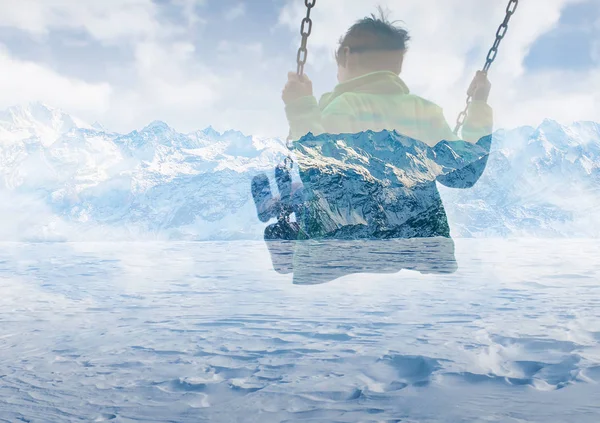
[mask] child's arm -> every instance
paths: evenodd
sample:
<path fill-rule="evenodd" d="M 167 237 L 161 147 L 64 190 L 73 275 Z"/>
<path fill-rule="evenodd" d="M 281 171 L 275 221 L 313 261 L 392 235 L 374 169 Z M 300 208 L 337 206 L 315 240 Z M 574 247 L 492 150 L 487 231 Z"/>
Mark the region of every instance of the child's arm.
<path fill-rule="evenodd" d="M 468 115 L 463 125 L 460 138 L 453 133 L 443 115 L 442 109 L 438 108 L 432 121 L 432 127 L 437 129 L 437 135 L 434 142 L 439 141 L 433 148 L 436 156 L 436 161 L 443 167 L 443 173 L 437 177 L 437 181 L 450 188 L 469 188 L 473 186 L 484 172 L 491 146 L 493 126 L 493 112 L 487 101 L 491 86 L 485 73 L 480 71 L 476 75 L 469 89 L 473 99 L 468 109 Z"/>
<path fill-rule="evenodd" d="M 457 137 L 450 128 L 440 107 L 433 120 L 432 127 L 437 127 L 438 129 L 432 149 L 434 153 L 436 163 L 442 166 L 442 172 L 436 179 L 440 183 L 451 188 L 470 188 L 478 181 L 485 169 L 491 145 L 491 131 L 486 134 L 486 129 L 475 130 L 467 126 L 470 131 L 470 137 L 462 137 L 469 139 L 462 140 Z M 485 109 L 475 112 L 483 114 L 485 119 Z"/>
<path fill-rule="evenodd" d="M 482 175 L 486 167 L 489 155 L 491 144 L 491 134 L 480 139 L 477 143 L 473 143 L 465 141 L 443 141 L 437 144 L 432 148 L 435 158 L 436 163 L 441 166 L 441 173 L 436 177 L 437 182 L 451 188 L 471 188 L 479 179 Z"/>
<path fill-rule="evenodd" d="M 491 87 L 486 75 L 483 71 L 478 71 L 468 91 L 472 96 L 472 100 L 467 110 L 467 116 L 461 130 L 460 137 L 455 134 L 448 124 L 444 116 L 442 109 L 436 106 L 432 113 L 433 116 L 430 122 L 431 128 L 431 134 L 428 134 L 428 144 L 432 145 L 442 140 L 449 141 L 463 140 L 472 143 L 477 143 L 479 140 L 492 134 L 493 130 L 493 110 L 487 103 Z"/>
<path fill-rule="evenodd" d="M 349 133 L 353 132 L 355 119 L 349 106 L 343 96 L 334 99 L 325 110 L 322 110 L 312 92 L 312 83 L 306 75 L 300 76 L 291 71 L 288 75 L 288 81 L 282 93 L 282 99 L 286 105 L 285 109 L 290 127 L 290 135 L 293 140 L 298 140 L 309 132 L 315 135 L 326 133 L 332 134 Z"/>
<path fill-rule="evenodd" d="M 468 109 L 468 114 L 461 131 L 461 138 L 466 141 L 473 143 L 477 143 L 480 139 L 492 134 L 493 130 L 493 110 L 486 102 L 479 100 L 473 100 Z"/>
<path fill-rule="evenodd" d="M 476 144 L 479 140 L 492 134 L 493 130 L 493 110 L 486 102 L 478 100 L 473 100 L 468 109 L 468 114 L 461 131 L 460 137 L 453 132 L 446 120 L 441 107 L 433 111 L 433 116 L 430 122 L 430 130 L 424 141 L 430 145 L 433 145 L 440 141 L 456 141 L 461 140 Z"/>
<path fill-rule="evenodd" d="M 469 88 L 468 94 L 472 96 L 472 101 L 468 108 L 468 113 L 461 131 L 462 139 L 469 142 L 476 143 L 482 138 L 491 135 L 493 130 L 493 113 L 492 109 L 487 103 L 491 88 L 491 84 L 487 77 L 487 73 L 482 71 L 478 71 Z"/>

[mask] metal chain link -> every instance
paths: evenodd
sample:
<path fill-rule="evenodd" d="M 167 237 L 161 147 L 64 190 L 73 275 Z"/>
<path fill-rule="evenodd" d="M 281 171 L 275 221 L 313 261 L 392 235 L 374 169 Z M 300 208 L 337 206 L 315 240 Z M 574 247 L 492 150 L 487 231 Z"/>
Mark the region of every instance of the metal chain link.
<path fill-rule="evenodd" d="M 307 9 L 307 13 L 305 18 L 302 21 L 300 33 L 302 37 L 301 45 L 298 51 L 297 56 L 297 75 L 302 76 L 304 72 L 304 67 L 306 63 L 308 54 L 307 46 L 308 38 L 311 35 L 313 23 L 310 16 L 312 8 L 316 5 L 316 0 L 305 0 L 305 4 Z"/>
<path fill-rule="evenodd" d="M 311 13 L 312 9 L 316 4 L 316 0 L 305 0 L 305 5 L 307 9 L 306 17 L 303 18 L 301 24 L 300 33 L 302 38 L 300 47 L 297 53 L 297 72 L 298 76 L 302 76 L 304 73 L 304 67 L 307 61 L 308 53 L 307 45 L 309 36 L 312 34 L 313 22 L 311 18 Z M 291 140 L 291 131 L 286 140 L 286 145 L 289 149 Z"/>
<path fill-rule="evenodd" d="M 304 67 L 307 61 L 308 53 L 307 45 L 308 39 L 312 32 L 313 22 L 311 18 L 311 10 L 316 4 L 316 0 L 305 0 L 305 5 L 307 9 L 306 17 L 302 19 L 300 33 L 302 38 L 300 47 L 297 54 L 297 75 L 301 77 L 304 73 Z M 288 155 L 282 164 L 278 165 L 276 171 L 276 177 L 278 186 L 281 190 L 281 185 L 289 184 L 289 189 L 291 194 L 291 171 L 294 163 L 291 155 Z M 278 222 L 286 225 L 290 225 L 290 217 L 293 211 L 289 202 L 292 200 L 288 197 L 285 202 L 281 197 L 282 208 L 278 218 Z M 286 141 L 287 148 L 290 148 L 291 136 L 291 131 Z M 280 191 L 280 195 L 284 195 Z"/>
<path fill-rule="evenodd" d="M 487 73 L 497 56 L 499 47 L 508 30 L 508 25 L 518 6 L 519 0 L 509 0 L 506 10 L 506 15 L 504 20 L 497 30 L 495 41 L 486 58 L 486 62 L 482 70 L 482 71 Z M 466 106 L 464 110 L 460 112 L 459 116 L 458 116 L 454 133 L 457 134 L 463 125 L 468 115 L 468 110 L 472 100 L 472 94 L 469 90 L 466 102 Z"/>

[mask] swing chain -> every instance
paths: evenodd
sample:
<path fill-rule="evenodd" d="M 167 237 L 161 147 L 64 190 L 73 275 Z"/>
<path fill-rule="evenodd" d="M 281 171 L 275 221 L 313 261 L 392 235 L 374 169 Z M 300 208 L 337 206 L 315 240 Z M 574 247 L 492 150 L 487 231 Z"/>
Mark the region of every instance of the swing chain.
<path fill-rule="evenodd" d="M 302 21 L 300 33 L 302 37 L 302 42 L 297 54 L 297 74 L 301 76 L 304 72 L 304 67 L 307 61 L 308 52 L 307 47 L 308 38 L 311 34 L 312 30 L 313 22 L 310 16 L 312 8 L 316 5 L 316 0 L 305 0 L 305 5 L 307 9 L 307 13 L 305 18 Z"/>
<path fill-rule="evenodd" d="M 489 51 L 483 71 L 488 71 L 491 66 L 496 58 L 498 51 L 499 46 L 502 40 L 505 36 L 508 30 L 508 24 L 512 16 L 515 12 L 518 6 L 519 0 L 510 0 L 506 10 L 506 15 L 504 20 L 498 29 L 496 35 L 496 39 L 493 46 Z"/>
<path fill-rule="evenodd" d="M 509 0 L 506 10 L 506 15 L 504 20 L 497 30 L 495 42 L 489 51 L 486 60 L 486 62 L 482 70 L 487 73 L 497 57 L 499 47 L 508 30 L 508 25 L 518 6 L 519 0 Z M 458 117 L 454 133 L 457 134 L 464 123 L 468 115 L 468 110 L 472 100 L 472 92 L 469 91 L 467 97 L 465 110 L 461 111 Z"/>
<path fill-rule="evenodd" d="M 297 75 L 302 76 L 304 72 L 304 67 L 307 61 L 308 51 L 307 49 L 308 39 L 312 32 L 313 24 L 311 17 L 311 13 L 312 9 L 316 4 L 316 0 L 305 0 L 305 5 L 307 9 L 306 17 L 304 17 L 301 24 L 300 33 L 302 37 L 301 45 L 297 53 Z M 291 132 L 286 139 L 286 145 L 289 149 L 291 140 Z"/>
<path fill-rule="evenodd" d="M 307 61 L 308 51 L 307 49 L 308 39 L 312 32 L 313 24 L 311 17 L 311 10 L 316 4 L 316 0 L 305 0 L 305 5 L 307 9 L 306 17 L 302 19 L 300 33 L 302 38 L 301 45 L 297 54 L 297 75 L 302 76 L 304 72 L 304 67 Z M 294 163 L 290 153 L 286 158 L 282 164 L 277 167 L 276 172 L 276 177 L 278 185 L 290 184 L 290 193 L 291 191 L 291 172 Z M 277 219 L 281 223 L 283 222 L 289 225 L 292 210 L 289 204 L 284 204 L 280 215 Z M 291 137 L 291 131 L 286 141 L 286 146 L 290 149 Z"/>

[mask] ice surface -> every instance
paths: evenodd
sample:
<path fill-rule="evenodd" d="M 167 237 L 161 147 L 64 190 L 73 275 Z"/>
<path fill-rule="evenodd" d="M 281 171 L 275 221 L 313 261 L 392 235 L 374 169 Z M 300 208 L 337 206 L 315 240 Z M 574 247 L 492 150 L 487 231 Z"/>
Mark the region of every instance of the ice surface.
<path fill-rule="evenodd" d="M 409 271 L 381 275 L 353 274 L 324 285 L 293 286 L 291 276 L 274 273 L 266 246 L 261 242 L 187 243 L 0 243 L 0 422 L 299 422 L 600 422 L 600 286 L 600 242 L 580 240 L 538 241 L 456 240 L 457 273 L 446 275 L 426 275 Z"/>

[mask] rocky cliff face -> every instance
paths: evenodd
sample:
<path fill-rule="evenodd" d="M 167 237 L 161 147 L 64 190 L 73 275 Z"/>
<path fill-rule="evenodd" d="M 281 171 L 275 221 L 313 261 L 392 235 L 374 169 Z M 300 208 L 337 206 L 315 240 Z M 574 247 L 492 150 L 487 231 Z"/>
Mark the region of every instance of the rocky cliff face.
<path fill-rule="evenodd" d="M 362 134 L 306 136 L 295 145 L 294 151 L 299 172 L 305 191 L 306 203 L 299 216 L 299 222 L 311 238 L 364 239 L 412 238 L 419 237 L 450 237 L 450 229 L 436 183 L 439 178 L 447 185 L 461 188 L 473 185 L 484 171 L 490 140 L 484 139 L 476 145 L 463 142 L 443 142 L 432 148 L 423 143 L 394 132 L 383 131 L 377 133 L 368 131 Z"/>

